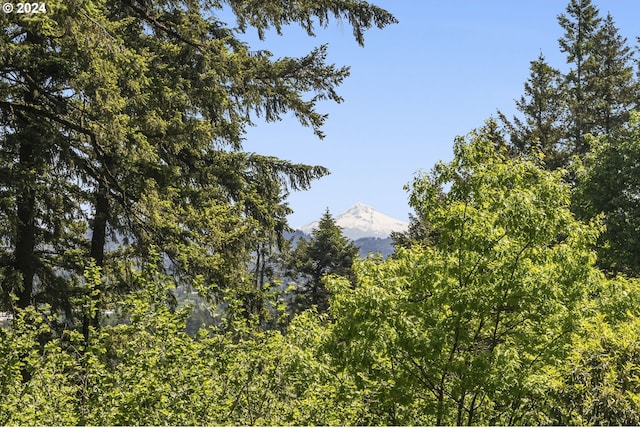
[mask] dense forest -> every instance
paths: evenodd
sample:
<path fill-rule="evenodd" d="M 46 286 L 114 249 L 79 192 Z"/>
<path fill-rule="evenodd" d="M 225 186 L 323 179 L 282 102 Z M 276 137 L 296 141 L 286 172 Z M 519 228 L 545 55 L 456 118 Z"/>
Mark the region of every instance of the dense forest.
<path fill-rule="evenodd" d="M 197 425 L 212 424 L 268 425 L 640 424 L 640 113 L 638 49 L 621 36 L 611 15 L 603 16 L 590 0 L 571 0 L 557 20 L 563 31 L 558 47 L 567 59 L 568 72 L 560 72 L 541 55 L 533 61 L 513 118 L 499 112 L 483 126 L 454 141 L 454 158 L 415 178 L 406 187 L 414 214 L 407 233 L 394 233 L 395 254 L 363 258 L 326 211 L 312 236 L 295 243 L 286 240 L 289 191 L 305 190 L 328 169 L 242 151 L 243 135 L 257 118 L 272 122 L 290 113 L 322 139 L 326 115 L 317 109 L 320 101 L 341 101 L 338 89 L 350 70 L 327 62 L 327 46 L 320 46 L 304 56 L 276 58 L 266 50 L 253 51 L 239 36 L 249 28 L 263 34 L 295 24 L 310 34 L 336 20 L 350 26 L 357 44 L 364 45 L 366 31 L 398 23 L 391 13 L 360 0 L 184 0 L 71 0 L 47 3 L 46 13 L 0 15 L 0 405 L 0 425 Z M 219 20 L 223 10 L 236 18 L 232 26 Z"/>

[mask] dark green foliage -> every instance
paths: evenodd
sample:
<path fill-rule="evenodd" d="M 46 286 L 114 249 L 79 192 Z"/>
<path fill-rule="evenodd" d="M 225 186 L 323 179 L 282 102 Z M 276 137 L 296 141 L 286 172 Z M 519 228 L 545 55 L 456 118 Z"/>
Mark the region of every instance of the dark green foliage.
<path fill-rule="evenodd" d="M 261 31 L 298 23 L 311 34 L 315 25 L 326 26 L 331 15 L 352 24 L 356 41 L 362 45 L 364 30 L 397 22 L 390 13 L 361 1 L 300 2 L 293 8 L 272 2 L 177 2 L 120 1 L 58 2 L 48 5 L 47 14 L 0 16 L 0 147 L 0 219 L 3 232 L 0 259 L 3 288 L 2 310 L 46 303 L 73 323 L 81 323 L 87 340 L 89 327 L 99 325 L 99 318 L 75 317 L 74 303 L 86 293 L 80 277 L 90 258 L 103 270 L 102 309 L 129 291 L 131 269 L 149 256 L 149 246 L 157 247 L 176 282 L 196 283 L 201 294 L 213 300 L 221 298 L 221 290 L 242 283 L 253 253 L 277 244 L 286 228 L 287 205 L 284 200 L 290 190 L 306 190 L 312 181 L 329 173 L 324 167 L 303 165 L 242 151 L 242 136 L 257 116 L 271 122 L 290 112 L 319 136 L 327 116 L 316 110 L 320 100 L 341 101 L 336 89 L 348 75 L 348 68 L 327 64 L 327 46 L 321 46 L 299 58 L 275 58 L 267 51 L 255 52 L 217 18 L 223 8 L 230 5 L 242 29 L 254 27 Z M 118 251 L 107 251 L 107 244 L 117 238 Z"/>
<path fill-rule="evenodd" d="M 344 277 L 351 281 L 355 278 L 352 269 L 353 261 L 358 257 L 358 248 L 348 239 L 344 236 L 327 209 L 320 220 L 317 228 L 313 230 L 312 236 L 308 241 L 303 238 L 299 240 L 287 263 L 287 274 L 296 281 L 296 299 L 294 303 L 297 311 L 303 310 L 315 306 L 318 312 L 325 312 L 328 307 L 329 294 L 323 281 L 326 275 L 336 275 Z"/>
<path fill-rule="evenodd" d="M 392 232 L 391 237 L 393 244 L 396 249 L 401 248 L 407 249 L 414 245 L 431 245 L 437 241 L 437 234 L 428 223 L 424 213 L 420 213 L 420 208 L 416 206 L 417 215 L 409 214 L 409 225 L 407 230 L 403 232 Z"/>
<path fill-rule="evenodd" d="M 511 122 L 500 112 L 501 121 L 505 124 L 510 137 L 510 143 L 515 153 L 519 155 L 530 155 L 534 153 L 543 153 L 546 166 L 553 170 L 567 165 L 568 160 L 566 119 L 567 120 L 567 95 L 563 80 L 560 72 L 548 65 L 544 56 L 541 53 L 537 60 L 531 61 L 530 70 L 530 76 L 524 87 L 525 93 L 516 103 L 517 108 L 523 116 L 522 120 L 515 116 Z"/>
<path fill-rule="evenodd" d="M 611 15 L 608 14 L 594 38 L 594 45 L 593 56 L 596 67 L 594 74 L 593 85 L 594 96 L 593 115 L 596 126 L 591 133 L 595 135 L 611 133 L 622 129 L 629 119 L 629 111 L 638 106 L 639 87 L 637 81 L 634 77 L 632 61 L 634 57 L 634 52 L 627 44 L 627 40 L 620 35 Z"/>
<path fill-rule="evenodd" d="M 635 104 L 638 93 L 637 83 L 634 79 L 632 66 L 633 52 L 627 45 L 627 40 L 620 35 L 610 14 L 604 20 L 600 17 L 598 9 L 592 5 L 590 0 L 572 0 L 567 8 L 567 14 L 558 18 L 560 24 L 565 31 L 564 36 L 559 40 L 561 51 L 567 55 L 567 62 L 573 66 L 566 77 L 566 84 L 569 127 L 568 134 L 572 143 L 570 154 L 585 155 L 589 148 L 584 136 L 588 134 L 596 135 L 605 134 L 618 129 L 628 120 L 628 112 Z"/>
<path fill-rule="evenodd" d="M 541 152 L 545 157 L 545 164 L 551 169 L 570 167 L 573 156 L 583 157 L 590 150 L 585 135 L 602 135 L 622 129 L 629 118 L 629 111 L 637 106 L 638 94 L 638 83 L 633 74 L 634 51 L 627 45 L 627 40 L 620 35 L 611 15 L 601 18 L 598 10 L 590 0 L 571 0 L 564 13 L 559 16 L 558 21 L 565 33 L 559 40 L 560 49 L 565 55 L 570 68 L 567 75 L 548 65 L 542 53 L 537 60 L 531 62 L 531 74 L 525 85 L 524 95 L 515 103 L 522 116 L 509 120 L 500 112 L 500 117 L 509 135 L 509 141 L 516 154 L 525 156 Z"/>
<path fill-rule="evenodd" d="M 559 15 L 558 22 L 565 32 L 559 40 L 560 50 L 566 54 L 567 62 L 573 66 L 566 77 L 566 81 L 568 96 L 568 108 L 570 113 L 568 134 L 572 145 L 570 149 L 572 153 L 584 155 L 587 149 L 583 136 L 594 131 L 596 123 L 593 122 L 593 105 L 595 101 L 595 94 L 593 88 L 593 80 L 596 76 L 596 59 L 593 53 L 595 47 L 594 40 L 601 22 L 598 9 L 591 4 L 591 0 L 571 0 L 566 9 L 566 14 Z"/>
<path fill-rule="evenodd" d="M 640 383 L 636 379 L 640 364 L 638 314 L 640 295 L 637 281 L 619 277 L 608 280 L 595 269 L 592 248 L 601 227 L 578 221 L 570 211 L 570 189 L 559 171 L 547 171 L 538 159 L 514 159 L 496 149 L 496 137 L 484 129 L 456 141 L 454 161 L 437 165 L 431 174 L 414 179 L 411 203 L 439 233 L 432 243 L 400 248 L 394 258 L 358 260 L 355 264 L 355 281 L 336 275 L 327 275 L 321 283 L 330 289 L 328 317 L 311 309 L 293 318 L 285 333 L 265 327 L 264 310 L 252 310 L 244 298 L 267 297 L 238 287 L 225 290 L 226 313 L 212 329 L 189 323 L 189 309 L 168 304 L 174 280 L 158 271 L 158 254 L 150 250 L 150 261 L 130 275 L 129 293 L 117 312 L 124 322 L 99 329 L 89 325 L 88 339 L 73 329 L 57 335 L 49 324 L 47 307 L 18 309 L 12 327 L 0 329 L 0 421 L 6 424 L 346 424 L 627 424 L 637 422 Z M 87 294 L 78 302 L 85 316 L 94 316 L 100 305 L 101 269 L 93 266 L 84 273 Z M 345 242 L 328 211 L 313 238 Z M 303 241 L 309 251 L 314 241 Z"/>
<path fill-rule="evenodd" d="M 310 240 L 300 240 L 287 265 L 298 291 L 288 314 L 277 268 L 287 254 L 287 195 L 329 172 L 325 169 L 242 151 L 242 135 L 257 115 L 273 121 L 289 111 L 320 136 L 325 116 L 315 110 L 319 99 L 341 100 L 335 90 L 348 71 L 326 64 L 326 48 L 321 47 L 302 58 L 273 59 L 268 52 L 251 52 L 215 14 L 229 5 L 243 30 L 254 26 L 262 37 L 268 29 L 297 23 L 310 33 L 333 17 L 349 21 L 360 44 L 365 29 L 395 22 L 387 12 L 358 0 L 169 2 L 110 1 L 53 3 L 45 16 L 0 15 L 0 245 L 1 311 L 10 310 L 15 317 L 0 324 L 0 424 L 13 425 L 212 425 L 606 424 L 640 424 L 640 293 L 639 272 L 640 118 L 629 109 L 638 99 L 630 65 L 633 57 L 609 16 L 602 21 L 589 0 L 572 0 L 560 22 L 566 32 L 560 43 L 572 68 L 566 77 L 538 57 L 517 106 L 524 117 L 505 122 L 507 137 L 494 120 L 454 143 L 454 159 L 412 180 L 410 204 L 416 213 L 408 232 L 394 234 L 395 256 L 357 260 L 357 247 L 343 236 L 327 209 Z"/>
<path fill-rule="evenodd" d="M 602 213 L 606 229 L 598 243 L 598 263 L 601 268 L 613 275 L 620 273 L 637 277 L 640 273 L 640 204 L 638 203 L 640 195 L 640 119 L 635 112 L 628 128 L 620 130 L 609 135 L 591 139 L 591 152 L 585 159 L 579 175 L 580 183 L 575 192 L 574 200 L 575 210 L 583 217 L 590 218 Z"/>
<path fill-rule="evenodd" d="M 525 86 L 525 93 L 516 104 L 522 116 L 510 120 L 500 113 L 500 119 L 508 134 L 512 154 L 529 158 L 542 157 L 548 169 L 564 168 L 571 172 L 566 178 L 574 185 L 576 195 L 571 209 L 583 219 L 589 219 L 604 211 L 607 229 L 598 242 L 599 266 L 610 273 L 638 274 L 638 233 L 634 195 L 637 191 L 633 186 L 636 158 L 632 148 L 633 130 L 637 125 L 629 123 L 631 110 L 638 107 L 639 84 L 633 73 L 634 52 L 620 34 L 610 13 L 603 19 L 590 0 L 571 0 L 565 12 L 557 19 L 565 33 L 559 41 L 561 51 L 566 54 L 569 72 L 565 75 L 548 65 L 542 55 L 531 63 L 531 75 Z M 606 149 L 595 140 L 606 141 Z"/>

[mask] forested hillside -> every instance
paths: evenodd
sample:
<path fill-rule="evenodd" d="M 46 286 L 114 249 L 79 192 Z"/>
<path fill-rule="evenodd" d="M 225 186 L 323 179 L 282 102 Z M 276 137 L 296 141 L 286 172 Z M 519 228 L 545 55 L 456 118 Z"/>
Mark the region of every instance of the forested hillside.
<path fill-rule="evenodd" d="M 407 232 L 393 234 L 394 256 L 361 258 L 327 210 L 310 236 L 293 243 L 286 239 L 289 191 L 307 190 L 313 181 L 330 173 L 326 168 L 243 151 L 243 136 L 257 118 L 275 122 L 289 113 L 321 138 L 326 118 L 320 101 L 341 102 L 339 88 L 350 71 L 328 62 L 326 45 L 299 57 L 278 57 L 242 42 L 242 31 L 257 30 L 259 35 L 294 24 L 309 33 L 336 20 L 352 30 L 355 43 L 364 44 L 366 33 L 399 23 L 390 12 L 360 0 L 257 0 L 249 1 L 72 0 L 47 4 L 45 13 L 0 14 L 0 312 L 0 425 L 201 425 L 210 424 L 263 425 L 437 425 L 640 424 L 640 170 L 639 62 L 636 48 L 620 35 L 612 15 L 603 16 L 590 0 L 571 0 L 557 20 L 564 33 L 558 44 L 569 69 L 563 73 L 541 55 L 534 61 L 514 118 L 501 113 L 454 142 L 452 161 L 437 163 L 429 173 L 416 174 L 406 188 L 414 214 Z M 222 14 L 234 16 L 235 23 L 223 23 Z"/>

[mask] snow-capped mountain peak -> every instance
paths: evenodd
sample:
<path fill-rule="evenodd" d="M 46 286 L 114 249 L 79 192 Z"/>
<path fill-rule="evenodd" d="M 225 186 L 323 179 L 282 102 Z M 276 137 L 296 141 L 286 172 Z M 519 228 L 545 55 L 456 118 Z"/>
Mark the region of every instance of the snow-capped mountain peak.
<path fill-rule="evenodd" d="M 366 237 L 388 238 L 392 231 L 405 231 L 409 223 L 392 218 L 377 211 L 373 208 L 362 203 L 357 203 L 335 218 L 337 225 L 341 227 L 345 236 L 353 240 Z M 314 228 L 318 228 L 318 221 L 316 221 L 298 228 L 307 234 L 311 234 Z"/>

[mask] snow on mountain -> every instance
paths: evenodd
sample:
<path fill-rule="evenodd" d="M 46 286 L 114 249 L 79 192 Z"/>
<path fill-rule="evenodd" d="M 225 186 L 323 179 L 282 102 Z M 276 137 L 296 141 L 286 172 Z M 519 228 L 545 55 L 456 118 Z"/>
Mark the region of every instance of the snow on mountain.
<path fill-rule="evenodd" d="M 405 231 L 409 223 L 389 217 L 362 203 L 356 203 L 356 204 L 335 218 L 336 224 L 341 227 L 345 236 L 353 240 L 366 237 L 388 238 L 392 231 Z M 298 228 L 306 234 L 311 234 L 314 228 L 318 227 L 319 222 L 317 221 Z"/>

